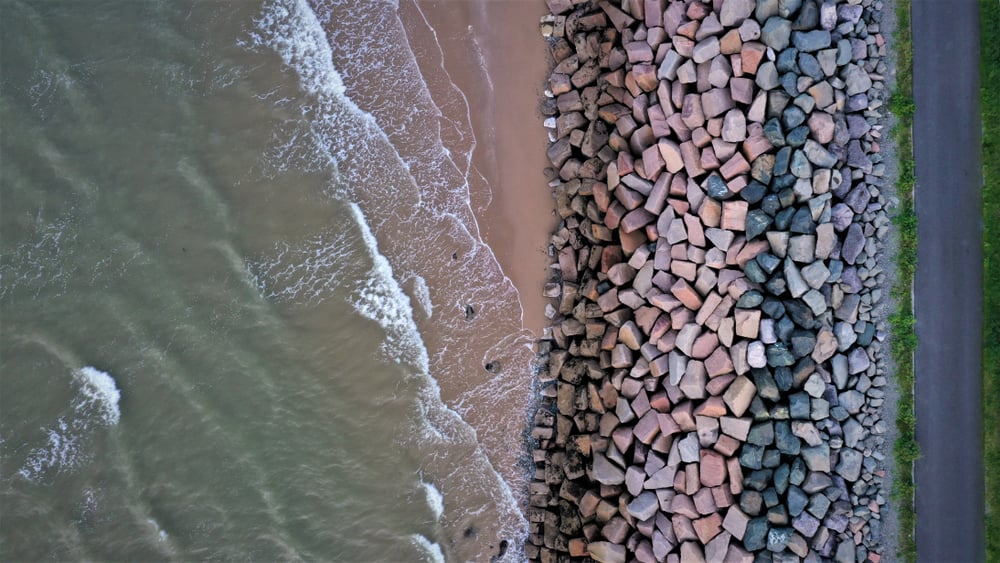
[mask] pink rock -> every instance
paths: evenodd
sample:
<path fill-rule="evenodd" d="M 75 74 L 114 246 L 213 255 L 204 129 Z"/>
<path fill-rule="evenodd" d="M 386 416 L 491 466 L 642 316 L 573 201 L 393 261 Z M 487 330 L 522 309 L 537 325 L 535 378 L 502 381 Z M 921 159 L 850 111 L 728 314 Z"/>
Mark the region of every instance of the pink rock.
<path fill-rule="evenodd" d="M 671 288 L 671 293 L 689 309 L 695 311 L 701 307 L 702 303 L 702 299 L 694 289 L 690 286 L 686 280 L 678 279 Z"/>
<path fill-rule="evenodd" d="M 746 216 L 748 209 L 748 204 L 746 201 L 734 200 L 730 200 L 722 202 L 722 212 L 721 225 L 723 229 L 734 231 L 745 231 Z"/>
<path fill-rule="evenodd" d="M 744 42 L 740 53 L 742 64 L 742 70 L 747 73 L 756 74 L 759 65 L 766 53 L 767 47 L 762 43 L 754 41 Z"/>
<path fill-rule="evenodd" d="M 733 372 L 733 365 L 729 355 L 724 347 L 718 347 L 705 360 L 705 364 L 707 372 L 710 378 L 714 378 L 721 375 Z M 736 311 L 738 315 L 739 310 Z"/>
<path fill-rule="evenodd" d="M 742 337 L 750 339 L 757 339 L 761 315 L 761 310 L 736 309 L 735 314 L 735 331 L 736 335 Z"/>
<path fill-rule="evenodd" d="M 706 544 L 722 530 L 722 517 L 717 513 L 696 520 L 692 523 L 695 529 L 697 535 L 702 544 Z"/>
<path fill-rule="evenodd" d="M 730 80 L 730 91 L 732 99 L 736 102 L 749 105 L 753 102 L 754 84 L 752 79 L 741 77 L 735 77 Z"/>
<path fill-rule="evenodd" d="M 674 142 L 668 139 L 660 139 L 657 144 L 659 150 L 668 172 L 675 174 L 684 168 L 684 162 L 680 147 Z"/>
<path fill-rule="evenodd" d="M 739 540 L 743 539 L 750 517 L 744 513 L 736 506 L 731 506 L 727 512 L 722 524 L 723 529 Z"/>
<path fill-rule="evenodd" d="M 647 63 L 653 61 L 653 52 L 649 44 L 644 41 L 631 41 L 624 44 L 629 63 Z"/>
<path fill-rule="evenodd" d="M 751 135 L 743 142 L 742 147 L 743 153 L 749 162 L 751 162 L 759 156 L 768 152 L 773 148 L 770 142 L 761 134 L 757 135 Z"/>
<path fill-rule="evenodd" d="M 725 459 L 722 455 L 713 451 L 702 449 L 699 454 L 700 481 L 703 486 L 710 487 L 720 486 L 726 481 L 727 471 Z"/>
<path fill-rule="evenodd" d="M 707 332 L 698 337 L 695 341 L 692 350 L 692 357 L 696 359 L 702 360 L 710 356 L 718 347 L 718 337 L 715 333 Z"/>
<path fill-rule="evenodd" d="M 701 165 L 701 154 L 697 146 L 690 140 L 680 144 L 680 149 L 685 170 L 689 178 L 695 178 L 704 174 L 705 170 Z"/>
<path fill-rule="evenodd" d="M 621 219 L 621 229 L 626 233 L 632 233 L 655 221 L 658 218 L 644 208 L 637 208 L 630 212 Z"/>
<path fill-rule="evenodd" d="M 731 181 L 738 176 L 743 175 L 750 171 L 750 165 L 741 153 L 735 153 L 719 170 L 724 179 Z M 738 193 L 742 188 L 742 187 L 734 191 Z"/>
<path fill-rule="evenodd" d="M 738 417 L 743 415 L 749 406 L 756 392 L 756 387 L 749 379 L 741 375 L 734 380 L 723 396 L 725 402 L 729 407 L 732 413 Z"/>
<path fill-rule="evenodd" d="M 701 106 L 705 118 L 712 118 L 721 115 L 734 107 L 734 103 L 732 99 L 728 88 L 715 88 L 701 95 Z"/>
<path fill-rule="evenodd" d="M 642 416 L 633 429 L 633 433 L 638 440 L 645 444 L 650 444 L 659 432 L 659 424 L 656 411 L 649 410 Z"/>

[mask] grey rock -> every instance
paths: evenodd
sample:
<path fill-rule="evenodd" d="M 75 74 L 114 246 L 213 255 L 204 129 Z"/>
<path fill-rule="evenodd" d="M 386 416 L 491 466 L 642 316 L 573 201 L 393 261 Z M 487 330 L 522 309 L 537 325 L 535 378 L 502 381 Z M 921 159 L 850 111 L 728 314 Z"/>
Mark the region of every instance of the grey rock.
<path fill-rule="evenodd" d="M 825 30 L 832 30 L 836 27 L 837 21 L 837 9 L 835 0 L 824 0 L 820 10 L 820 26 Z"/>
<path fill-rule="evenodd" d="M 747 352 L 747 362 L 750 367 L 755 368 L 762 368 L 767 366 L 766 346 L 761 341 L 753 341 L 748 345 Z"/>
<path fill-rule="evenodd" d="M 802 234 L 815 234 L 815 221 L 813 220 L 811 212 L 808 207 L 800 207 L 795 212 L 788 227 L 791 232 Z"/>
<path fill-rule="evenodd" d="M 789 168 L 791 173 L 798 178 L 811 178 L 813 173 L 812 166 L 805 154 L 800 150 L 796 150 L 793 154 Z"/>
<path fill-rule="evenodd" d="M 754 0 L 724 0 L 719 13 L 719 19 L 721 24 L 726 27 L 732 27 L 741 23 L 752 14 L 756 4 Z"/>
<path fill-rule="evenodd" d="M 604 455 L 594 452 L 592 471 L 593 479 L 603 484 L 610 485 L 619 485 L 625 482 L 625 474 L 623 470 L 608 460 Z"/>
<path fill-rule="evenodd" d="M 857 481 L 861 474 L 863 454 L 851 448 L 842 448 L 839 453 L 839 459 L 835 471 L 847 481 Z"/>
<path fill-rule="evenodd" d="M 859 140 L 853 140 L 848 144 L 847 161 L 848 165 L 861 170 L 867 173 L 871 173 L 873 169 L 873 164 L 870 158 L 862 148 Z"/>
<path fill-rule="evenodd" d="M 858 256 L 864 248 L 865 240 L 862 228 L 859 224 L 855 223 L 848 228 L 847 236 L 844 239 L 841 251 L 841 257 L 849 264 L 854 264 Z"/>
<path fill-rule="evenodd" d="M 791 34 L 792 41 L 795 47 L 801 51 L 806 52 L 815 52 L 830 46 L 831 42 L 831 35 L 829 30 L 814 30 L 813 31 L 803 32 L 796 31 Z"/>
<path fill-rule="evenodd" d="M 794 364 L 794 357 L 785 344 L 780 342 L 778 342 L 767 347 L 766 352 L 767 364 L 773 367 L 790 366 Z"/>
<path fill-rule="evenodd" d="M 761 32 L 761 41 L 776 51 L 780 51 L 786 48 L 789 44 L 791 33 L 791 22 L 786 19 L 775 16 L 766 20 Z"/>
<path fill-rule="evenodd" d="M 773 528 L 769 530 L 767 540 L 767 549 L 772 552 L 777 553 L 784 551 L 794 531 L 792 528 Z"/>
<path fill-rule="evenodd" d="M 640 521 L 647 520 L 655 515 L 659 510 L 659 502 L 656 494 L 651 491 L 645 491 L 630 502 L 627 506 L 627 512 Z"/>
<path fill-rule="evenodd" d="M 860 66 L 853 64 L 848 64 L 842 74 L 846 87 L 846 92 L 848 96 L 853 96 L 859 94 L 866 93 L 872 86 L 872 81 L 868 73 Z"/>
<path fill-rule="evenodd" d="M 774 430 L 775 446 L 782 454 L 789 455 L 799 455 L 801 444 L 798 438 L 792 433 L 790 425 L 788 421 L 776 421 Z"/>
<path fill-rule="evenodd" d="M 834 383 L 837 389 L 842 389 L 846 388 L 849 375 L 848 360 L 846 356 L 839 354 L 833 357 L 831 361 L 832 369 L 832 375 Z"/>
<path fill-rule="evenodd" d="M 838 351 L 843 352 L 849 349 L 857 340 L 857 335 L 854 330 L 854 327 L 848 323 L 844 322 L 835 323 L 834 331 L 838 341 Z"/>
<path fill-rule="evenodd" d="M 844 442 L 848 447 L 853 448 L 857 447 L 861 441 L 867 437 L 867 432 L 863 426 L 853 418 L 848 418 L 842 426 L 844 435 Z"/>
<path fill-rule="evenodd" d="M 810 538 L 814 536 L 818 530 L 821 524 L 819 520 L 807 512 L 802 512 L 791 520 L 793 528 L 805 537 Z"/>
<path fill-rule="evenodd" d="M 805 141 L 803 149 L 807 158 L 814 164 L 822 168 L 831 168 L 837 164 L 837 157 L 817 142 L 810 139 Z"/>
<path fill-rule="evenodd" d="M 799 235 L 789 239 L 787 254 L 793 261 L 801 263 L 811 263 L 814 259 L 816 237 L 812 235 Z"/>
<path fill-rule="evenodd" d="M 848 357 L 849 361 L 849 370 L 852 375 L 865 372 L 870 367 L 870 360 L 864 348 L 858 347 L 851 351 Z"/>
<path fill-rule="evenodd" d="M 801 273 L 803 278 L 808 285 L 814 289 L 818 289 L 831 277 L 831 272 L 822 261 L 816 261 L 801 269 Z"/>
<path fill-rule="evenodd" d="M 780 84 L 778 72 L 773 62 L 769 61 L 765 61 L 759 65 L 755 81 L 758 87 L 764 90 L 774 90 Z"/>
<path fill-rule="evenodd" d="M 830 470 L 830 453 L 828 445 L 824 444 L 819 446 L 803 448 L 801 450 L 801 457 L 810 471 L 828 473 Z"/>
<path fill-rule="evenodd" d="M 841 406 L 850 414 L 857 414 L 860 410 L 865 400 L 865 396 L 861 393 L 853 389 L 840 393 L 838 396 L 838 400 Z"/>
<path fill-rule="evenodd" d="M 831 222 L 837 232 L 842 232 L 848 228 L 852 223 L 854 218 L 854 213 L 845 203 L 838 203 L 831 209 Z"/>

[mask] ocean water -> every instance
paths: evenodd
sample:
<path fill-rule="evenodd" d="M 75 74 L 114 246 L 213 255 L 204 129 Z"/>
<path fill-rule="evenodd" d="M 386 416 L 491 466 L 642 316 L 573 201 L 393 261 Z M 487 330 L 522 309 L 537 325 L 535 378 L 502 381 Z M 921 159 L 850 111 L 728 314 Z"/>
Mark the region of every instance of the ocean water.
<path fill-rule="evenodd" d="M 466 98 L 441 65 L 436 36 L 417 4 L 358 0 L 120 0 L 106 1 L 0 0 L 0 560 L 189 560 L 488 561 L 506 548 L 505 560 L 515 560 L 527 526 L 521 514 L 524 482 L 522 435 L 531 394 L 532 335 L 523 329 L 518 294 L 481 236 L 477 218 L 491 198 L 471 160 L 476 146 Z"/>

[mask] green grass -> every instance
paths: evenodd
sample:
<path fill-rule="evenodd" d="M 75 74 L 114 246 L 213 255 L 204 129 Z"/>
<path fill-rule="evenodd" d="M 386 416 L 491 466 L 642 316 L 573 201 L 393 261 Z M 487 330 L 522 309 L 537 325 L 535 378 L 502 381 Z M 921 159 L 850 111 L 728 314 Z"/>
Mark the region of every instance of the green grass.
<path fill-rule="evenodd" d="M 896 0 L 897 27 L 894 42 L 897 64 L 896 86 L 890 101 L 890 109 L 897 119 L 892 134 L 897 148 L 899 171 L 896 188 L 900 206 L 893 219 L 898 235 L 899 246 L 896 261 L 897 280 L 892 290 L 895 311 L 890 318 L 892 350 L 899 396 L 896 422 L 898 434 L 894 447 L 896 470 L 893 482 L 892 497 L 898 510 L 899 530 L 897 560 L 913 562 L 916 558 L 914 535 L 915 516 L 913 500 L 914 488 L 912 473 L 913 464 L 920 454 L 915 435 L 913 356 L 916 348 L 911 292 L 916 264 L 917 222 L 914 208 L 913 193 L 915 182 L 915 168 L 912 145 L 912 125 L 915 108 L 912 92 L 912 47 L 910 23 L 910 0 Z"/>
<path fill-rule="evenodd" d="M 983 137 L 982 154 L 984 166 L 983 210 L 984 224 L 984 313 L 983 388 L 984 454 L 986 485 L 986 511 L 985 524 L 987 561 L 1000 562 L 1000 244 L 996 241 L 1000 233 L 1000 4 L 995 0 L 980 0 L 981 62 L 980 73 L 980 100 L 983 124 Z"/>

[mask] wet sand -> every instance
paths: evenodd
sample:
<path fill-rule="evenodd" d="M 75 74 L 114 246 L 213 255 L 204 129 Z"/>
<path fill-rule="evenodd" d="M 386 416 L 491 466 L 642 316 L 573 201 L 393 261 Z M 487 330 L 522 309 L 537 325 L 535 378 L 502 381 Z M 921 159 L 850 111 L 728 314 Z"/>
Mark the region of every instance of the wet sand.
<path fill-rule="evenodd" d="M 552 199 L 543 174 L 547 141 L 539 108 L 546 73 L 545 44 L 538 30 L 538 21 L 545 11 L 544 3 L 531 0 L 418 0 L 418 5 L 437 34 L 445 56 L 445 66 L 453 81 L 466 95 L 477 143 L 472 163 L 482 178 L 472 178 L 472 203 L 484 238 L 520 294 L 524 327 L 539 336 L 546 323 L 541 291 L 548 269 L 547 240 L 555 225 Z"/>

